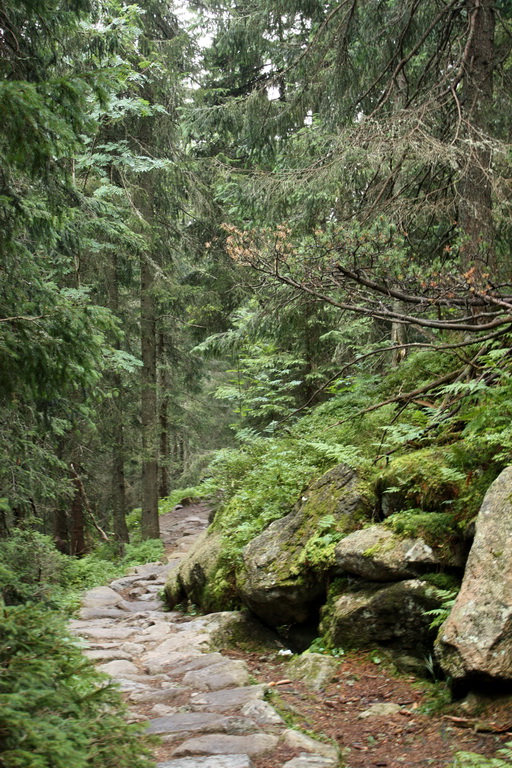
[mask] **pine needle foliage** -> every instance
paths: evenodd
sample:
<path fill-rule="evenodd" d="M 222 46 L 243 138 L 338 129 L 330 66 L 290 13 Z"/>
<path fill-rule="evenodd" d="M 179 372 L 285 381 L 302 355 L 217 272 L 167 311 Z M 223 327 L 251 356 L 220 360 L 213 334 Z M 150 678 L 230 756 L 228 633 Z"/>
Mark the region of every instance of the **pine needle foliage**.
<path fill-rule="evenodd" d="M 75 640 L 65 631 L 61 618 L 33 604 L 8 607 L 0 603 L 0 700 L 2 715 L 0 723 L 0 761 L 5 768 L 78 768 L 150 768 L 149 743 L 142 737 L 140 726 L 127 724 L 123 717 L 123 708 L 119 694 L 104 675 L 97 672 L 91 662 L 84 658 Z"/>

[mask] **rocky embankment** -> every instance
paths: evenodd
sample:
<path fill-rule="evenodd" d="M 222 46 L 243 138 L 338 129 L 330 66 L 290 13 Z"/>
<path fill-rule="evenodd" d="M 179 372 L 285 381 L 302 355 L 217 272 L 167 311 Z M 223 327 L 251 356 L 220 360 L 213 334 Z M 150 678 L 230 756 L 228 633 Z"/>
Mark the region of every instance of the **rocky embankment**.
<path fill-rule="evenodd" d="M 165 590 L 170 606 L 187 600 L 211 611 L 212 585 L 228 584 L 239 603 L 246 606 L 268 626 L 276 628 L 302 649 L 316 635 L 322 635 L 331 647 L 347 650 L 381 647 L 389 651 L 400 669 L 421 672 L 426 660 L 435 655 L 442 669 L 453 681 L 458 693 L 497 684 L 508 690 L 512 684 L 512 559 L 509 543 L 512 532 L 512 466 L 505 469 L 489 488 L 476 519 L 461 526 L 449 509 L 460 491 L 450 482 L 439 481 L 434 494 L 425 475 L 435 473 L 434 455 L 421 453 L 421 477 L 413 473 L 409 479 L 410 491 L 396 492 L 397 470 L 393 468 L 372 488 L 358 472 L 344 465 L 336 466 L 306 489 L 288 514 L 270 524 L 231 559 L 231 571 L 226 577 L 224 550 L 230 532 L 217 521 L 204 533 L 177 568 L 171 571 Z M 462 580 L 462 587 L 449 618 L 436 639 L 437 629 L 431 627 L 432 613 L 441 606 L 443 595 L 436 587 L 444 585 L 454 596 Z M 419 486 L 430 504 L 427 510 L 410 509 Z"/>
<path fill-rule="evenodd" d="M 159 596 L 170 574 L 207 524 L 207 509 L 196 510 L 191 515 L 182 510 L 177 520 L 168 519 L 167 531 L 172 530 L 172 541 L 165 535 L 171 548 L 166 564 L 152 563 L 136 568 L 133 573 L 106 586 L 91 590 L 85 595 L 79 617 L 71 622 L 71 630 L 82 639 L 86 655 L 117 682 L 127 701 L 133 721 L 147 721 L 149 733 L 161 735 L 161 745 L 155 748 L 158 768 L 330 768 L 340 765 L 338 753 L 335 747 L 288 728 L 273 707 L 265 699 L 266 685 L 252 683 L 246 663 L 219 652 L 233 635 L 251 637 L 276 649 L 278 641 L 242 614 L 234 612 L 215 613 L 199 617 L 187 616 L 179 612 L 167 612 Z"/>

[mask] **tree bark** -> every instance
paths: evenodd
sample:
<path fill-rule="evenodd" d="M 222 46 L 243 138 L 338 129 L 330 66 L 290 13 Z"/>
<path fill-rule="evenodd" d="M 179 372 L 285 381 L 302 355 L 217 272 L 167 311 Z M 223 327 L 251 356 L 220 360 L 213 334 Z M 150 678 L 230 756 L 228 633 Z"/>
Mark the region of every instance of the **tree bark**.
<path fill-rule="evenodd" d="M 170 491 L 169 480 L 169 468 L 168 464 L 170 456 L 169 421 L 169 415 L 168 372 L 165 357 L 165 337 L 162 331 L 159 335 L 158 353 L 159 359 L 159 422 L 160 432 L 159 436 L 160 444 L 160 455 L 159 470 L 160 474 L 159 485 L 159 496 L 163 498 L 168 496 Z"/>
<path fill-rule="evenodd" d="M 142 370 L 141 414 L 142 430 L 142 505 L 141 528 L 142 537 L 147 539 L 160 537 L 158 510 L 158 443 L 157 439 L 158 423 L 157 392 L 156 317 L 156 301 L 153 289 L 154 275 L 153 266 L 143 253 L 140 260 L 141 290 L 141 356 L 143 365 Z"/>
<path fill-rule="evenodd" d="M 493 72 L 495 56 L 494 36 L 495 32 L 495 21 L 494 0 L 465 0 L 468 16 L 468 34 L 464 57 L 462 114 L 465 121 L 464 146 L 466 159 L 459 188 L 459 225 L 464 241 L 462 245 L 462 266 L 465 271 L 471 270 L 475 280 L 481 281 L 483 274 L 490 272 L 495 274 L 497 265 L 494 244 L 494 227 L 492 213 L 491 152 L 487 140 L 493 105 Z"/>
<path fill-rule="evenodd" d="M 113 373 L 113 391 L 118 394 L 114 401 L 114 414 L 112 434 L 113 441 L 112 448 L 112 500 L 114 535 L 117 542 L 122 545 L 129 542 L 129 534 L 126 522 L 126 514 L 127 508 L 124 463 L 124 429 L 122 411 L 123 413 L 123 393 L 122 378 L 119 373 Z M 110 305 L 114 315 L 119 316 L 120 305 L 119 298 L 119 267 L 117 254 L 113 251 L 111 259 Z M 115 348 L 121 349 L 120 342 L 116 341 Z"/>
<path fill-rule="evenodd" d="M 70 555 L 78 556 L 84 554 L 86 550 L 85 539 L 85 527 L 82 490 L 75 468 L 71 464 L 71 477 L 74 490 L 74 493 L 71 505 Z"/>

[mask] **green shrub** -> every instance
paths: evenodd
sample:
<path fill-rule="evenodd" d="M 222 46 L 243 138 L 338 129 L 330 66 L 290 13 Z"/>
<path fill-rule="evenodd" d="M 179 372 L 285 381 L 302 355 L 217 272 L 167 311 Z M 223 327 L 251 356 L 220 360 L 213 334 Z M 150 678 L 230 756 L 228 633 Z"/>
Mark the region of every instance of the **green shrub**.
<path fill-rule="evenodd" d="M 50 537 L 32 530 L 15 529 L 7 540 L 0 540 L 0 594 L 6 604 L 11 605 L 23 603 L 29 600 L 50 602 L 56 586 L 60 584 L 64 576 L 69 559 L 57 550 L 53 541 Z"/>
<path fill-rule="evenodd" d="M 466 473 L 454 466 L 451 450 L 442 450 L 438 448 L 426 448 L 394 458 L 380 478 L 379 484 L 384 494 L 392 494 L 399 497 L 402 509 L 415 508 L 430 511 L 442 511 L 446 504 L 454 501 L 460 494 L 462 484 L 466 482 Z"/>
<path fill-rule="evenodd" d="M 80 592 L 104 584 L 121 575 L 130 567 L 159 560 L 163 556 L 164 546 L 161 540 L 149 540 L 126 545 L 124 556 L 120 558 L 114 543 L 101 543 L 93 552 L 80 558 L 63 555 L 56 548 L 52 538 L 32 530 L 15 529 L 7 540 L 0 540 L 0 595 L 6 605 L 14 605 L 32 601 L 63 610 L 72 610 L 78 606 Z"/>
<path fill-rule="evenodd" d="M 512 768 L 512 742 L 507 742 L 503 748 L 498 750 L 498 754 L 503 755 L 503 758 L 497 757 L 488 757 L 477 753 L 461 752 L 457 752 L 455 756 L 455 760 L 450 764 L 450 768 Z"/>
<path fill-rule="evenodd" d="M 0 762 L 4 768 L 118 768 L 148 768 L 152 764 L 149 758 L 148 740 L 142 737 L 140 727 L 127 724 L 123 718 L 124 708 L 118 693 L 81 653 L 75 640 L 67 634 L 60 619 L 52 612 L 32 604 L 24 606 L 0 606 L 0 707 L 2 711 L 0 726 Z"/>
<path fill-rule="evenodd" d="M 385 521 L 385 525 L 393 530 L 396 534 L 414 538 L 423 537 L 428 543 L 441 545 L 460 533 L 458 526 L 453 514 L 448 512 L 427 512 L 413 509 L 395 513 Z"/>

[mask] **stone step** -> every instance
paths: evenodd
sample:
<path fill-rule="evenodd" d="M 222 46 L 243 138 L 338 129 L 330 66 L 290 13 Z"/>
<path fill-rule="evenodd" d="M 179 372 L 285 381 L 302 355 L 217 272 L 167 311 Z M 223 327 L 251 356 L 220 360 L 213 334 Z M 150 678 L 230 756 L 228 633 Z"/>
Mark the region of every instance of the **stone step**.
<path fill-rule="evenodd" d="M 338 768 L 341 762 L 337 759 L 329 758 L 318 755 L 302 753 L 299 756 L 285 763 L 281 768 Z"/>
<path fill-rule="evenodd" d="M 254 768 L 253 764 L 248 755 L 216 755 L 213 757 L 190 757 L 173 759 L 169 761 L 157 763 L 156 768 Z"/>
<path fill-rule="evenodd" d="M 218 690 L 244 686 L 249 683 L 249 675 L 246 664 L 242 661 L 235 661 L 228 660 L 202 669 L 190 671 L 185 674 L 182 681 L 185 686 L 201 691 L 214 691 Z"/>
<path fill-rule="evenodd" d="M 261 767 L 277 748 L 286 747 L 288 756 L 297 754 L 281 768 L 335 768 L 338 764 L 336 748 L 287 729 L 280 715 L 264 699 L 267 685 L 249 685 L 249 675 L 246 663 L 210 650 L 225 633 L 227 637 L 240 620 L 236 614 L 222 612 L 191 618 L 177 612 L 165 612 L 163 603 L 157 596 L 166 582 L 169 573 L 196 537 L 195 527 L 200 528 L 207 523 L 198 518 L 180 522 L 179 529 L 173 529 L 174 550 L 169 563 L 151 563 L 135 568 L 130 575 L 112 581 L 110 585 L 89 590 L 84 597 L 79 620 L 70 621 L 70 628 L 78 636 L 87 656 L 112 677 L 130 704 L 130 721 L 147 722 L 147 734 L 160 734 L 162 754 L 170 756 L 157 764 L 157 768 L 254 768 L 253 757 Z"/>
<path fill-rule="evenodd" d="M 239 708 L 248 702 L 263 698 L 266 690 L 266 686 L 262 685 L 247 686 L 222 690 L 206 693 L 193 693 L 190 698 L 190 706 L 193 711 L 201 711 L 222 712 Z"/>
<path fill-rule="evenodd" d="M 172 735 L 179 734 L 184 738 L 196 734 L 202 735 L 216 733 L 232 735 L 245 735 L 259 731 L 257 724 L 252 720 L 247 718 L 234 716 L 224 716 L 214 713 L 192 713 L 178 713 L 166 716 L 162 716 L 149 721 L 148 733 Z"/>
<path fill-rule="evenodd" d="M 208 735 L 200 736 L 186 740 L 173 751 L 172 756 L 181 757 L 207 755 L 246 754 L 250 756 L 257 756 L 269 753 L 277 747 L 279 737 L 274 735 L 260 733 L 240 736 L 215 733 Z"/>

